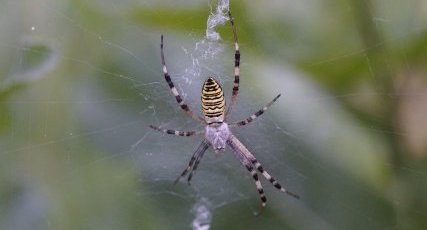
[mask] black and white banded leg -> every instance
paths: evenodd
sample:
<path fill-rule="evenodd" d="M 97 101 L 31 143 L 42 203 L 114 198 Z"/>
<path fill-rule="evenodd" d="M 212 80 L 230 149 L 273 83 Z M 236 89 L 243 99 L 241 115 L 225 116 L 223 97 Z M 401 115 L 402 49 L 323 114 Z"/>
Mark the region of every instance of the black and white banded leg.
<path fill-rule="evenodd" d="M 243 126 L 251 122 L 255 119 L 263 114 L 270 106 L 276 102 L 281 95 L 282 94 L 279 94 L 271 101 L 265 106 L 261 109 L 247 118 L 243 120 L 236 122 L 231 123 L 231 124 L 228 126 L 232 128 L 236 127 Z"/>
<path fill-rule="evenodd" d="M 194 164 L 188 176 L 187 180 L 187 184 L 190 185 L 190 182 L 195 171 L 196 171 L 199 164 L 203 156 L 204 152 L 201 152 L 195 160 Z"/>
<path fill-rule="evenodd" d="M 254 165 L 247 159 L 245 155 L 239 147 L 238 143 L 232 138 L 227 141 L 227 142 L 233 151 L 233 152 L 237 158 L 238 158 L 242 165 L 244 165 L 251 175 L 255 182 L 256 188 L 260 197 L 261 201 L 261 206 L 263 209 L 266 205 L 267 200 L 261 183 L 258 177 L 258 175 L 255 169 L 254 170 Z"/>
<path fill-rule="evenodd" d="M 234 104 L 236 102 L 239 89 L 240 77 L 240 52 L 236 28 L 234 24 L 234 20 L 232 16 L 230 10 L 228 13 L 233 33 L 234 43 L 235 48 L 234 69 L 234 75 L 235 77 L 234 82 L 231 99 L 230 105 L 228 107 L 227 111 L 225 115 L 227 117 L 230 113 Z"/>
<path fill-rule="evenodd" d="M 180 95 L 178 91 L 174 85 L 170 76 L 168 73 L 165 61 L 163 47 L 163 35 L 161 35 L 161 42 L 160 46 L 161 50 L 161 62 L 164 75 L 164 77 L 171 91 L 182 110 L 183 110 L 192 118 L 204 124 L 206 124 L 205 120 L 198 116 L 193 113 L 188 106 L 183 100 Z"/>
<path fill-rule="evenodd" d="M 268 172 L 263 169 L 262 165 L 258 162 L 256 158 L 252 156 L 251 162 L 255 167 L 274 187 L 283 192 L 298 199 L 299 199 L 299 197 L 298 195 L 291 192 L 282 187 L 278 181 L 271 176 Z"/>
<path fill-rule="evenodd" d="M 262 168 L 262 166 L 257 160 L 241 142 L 232 134 L 231 133 L 227 142 L 228 144 L 235 154 L 246 167 L 248 168 L 247 164 L 248 165 L 255 167 L 274 187 L 283 192 L 287 194 L 296 198 L 299 198 L 299 196 L 289 191 L 280 185 L 278 181 L 273 178 L 269 173 Z"/>
<path fill-rule="evenodd" d="M 149 127 L 157 131 L 178 136 L 190 136 L 199 135 L 204 133 L 204 131 L 181 131 L 169 129 L 163 129 L 159 127 L 151 125 Z"/>
<path fill-rule="evenodd" d="M 196 161 L 200 161 L 202 156 L 209 146 L 209 144 L 207 140 L 205 138 L 200 145 L 198 147 L 192 156 L 187 167 L 178 177 L 175 181 L 174 184 L 175 184 L 191 170 L 192 172 L 194 169 L 194 165 Z"/>
<path fill-rule="evenodd" d="M 252 164 L 246 161 L 247 162 L 242 162 L 247 169 L 250 173 L 252 177 L 255 181 L 256 188 L 259 194 L 261 201 L 261 206 L 263 207 L 267 206 L 266 205 L 267 200 L 265 195 L 264 192 L 262 185 L 258 177 L 258 175 Z"/>

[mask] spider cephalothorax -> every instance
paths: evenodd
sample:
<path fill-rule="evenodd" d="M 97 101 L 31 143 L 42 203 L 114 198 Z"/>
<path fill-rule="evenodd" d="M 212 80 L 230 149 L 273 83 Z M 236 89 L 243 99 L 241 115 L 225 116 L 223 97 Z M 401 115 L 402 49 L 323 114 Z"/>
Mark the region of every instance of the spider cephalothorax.
<path fill-rule="evenodd" d="M 189 172 L 187 182 L 190 182 L 194 171 L 196 170 L 205 151 L 211 146 L 216 152 L 224 150 L 227 145 L 230 147 L 235 155 L 251 174 L 254 180 L 262 202 L 262 207 L 266 206 L 266 198 L 260 181 L 258 177 L 257 171 L 261 173 L 273 186 L 291 196 L 298 198 L 298 196 L 282 187 L 262 166 L 247 148 L 231 133 L 230 128 L 233 128 L 246 125 L 265 112 L 280 96 L 278 95 L 264 107 L 244 120 L 227 124 L 227 118 L 236 100 L 239 89 L 240 67 L 240 54 L 236 30 L 233 19 L 229 11 L 229 17 L 233 32 L 235 50 L 234 69 L 234 85 L 230 104 L 225 111 L 226 106 L 223 91 L 219 83 L 214 78 L 208 78 L 203 84 L 201 96 L 203 118 L 194 114 L 184 102 L 174 85 L 168 73 L 165 61 L 163 49 L 163 36 L 161 36 L 161 61 L 163 68 L 163 73 L 173 95 L 180 106 L 189 116 L 205 125 L 205 131 L 181 131 L 166 129 L 151 125 L 150 127 L 158 131 L 179 136 L 190 136 L 204 134 L 204 138 L 199 146 L 194 153 L 187 167 L 176 180 L 175 183 Z"/>
<path fill-rule="evenodd" d="M 205 137 L 209 142 L 212 146 L 216 152 L 224 150 L 228 139 L 229 139 L 230 134 L 231 134 L 227 123 L 223 122 L 219 123 L 213 123 L 205 127 Z"/>

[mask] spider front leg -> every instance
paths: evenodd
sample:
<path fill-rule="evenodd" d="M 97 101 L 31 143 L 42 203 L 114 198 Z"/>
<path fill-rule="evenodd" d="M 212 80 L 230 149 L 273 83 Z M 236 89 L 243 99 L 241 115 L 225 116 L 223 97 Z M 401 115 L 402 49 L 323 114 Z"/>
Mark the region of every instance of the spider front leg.
<path fill-rule="evenodd" d="M 180 106 L 182 110 L 188 114 L 191 118 L 204 124 L 206 124 L 205 120 L 198 116 L 193 113 L 188 106 L 183 100 L 180 95 L 173 83 L 171 78 L 169 74 L 168 73 L 165 61 L 163 47 L 163 35 L 161 35 L 161 42 L 160 46 L 161 50 L 161 62 L 165 80 L 168 84 L 169 87 L 177 102 Z"/>
<path fill-rule="evenodd" d="M 237 31 L 235 26 L 234 24 L 234 20 L 232 16 L 230 10 L 228 13 L 230 20 L 231 28 L 232 26 L 233 36 L 235 49 L 234 68 L 234 77 L 235 75 L 234 83 L 231 100 L 230 105 L 229 105 L 225 115 L 227 117 L 230 113 L 234 104 L 236 102 L 239 89 L 240 75 L 240 52 L 237 35 Z"/>
<path fill-rule="evenodd" d="M 282 94 L 279 94 L 271 101 L 265 106 L 261 109 L 247 118 L 243 120 L 229 124 L 229 127 L 231 128 L 240 127 L 238 126 L 243 126 L 251 122 L 255 119 L 260 116 L 273 104 L 274 104 L 281 95 Z"/>

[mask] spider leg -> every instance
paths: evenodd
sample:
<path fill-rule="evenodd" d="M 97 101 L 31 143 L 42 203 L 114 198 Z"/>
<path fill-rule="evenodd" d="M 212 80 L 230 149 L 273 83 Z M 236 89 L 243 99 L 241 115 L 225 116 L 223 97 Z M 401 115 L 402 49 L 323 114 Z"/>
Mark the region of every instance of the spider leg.
<path fill-rule="evenodd" d="M 199 135 L 204 133 L 204 131 L 182 131 L 167 129 L 163 129 L 159 127 L 151 125 L 149 127 L 157 131 L 178 136 L 190 136 Z"/>
<path fill-rule="evenodd" d="M 301 198 L 296 194 L 294 193 L 289 191 L 281 186 L 279 182 L 271 176 L 268 172 L 263 169 L 262 165 L 258 162 L 256 158 L 252 156 L 251 162 L 256 168 L 274 187 L 283 192 L 298 199 Z"/>
<path fill-rule="evenodd" d="M 266 205 L 267 200 L 265 195 L 264 192 L 263 188 L 260 181 L 258 177 L 258 175 L 256 171 L 253 167 L 251 163 L 247 162 L 242 162 L 247 169 L 250 173 L 251 174 L 253 179 L 255 180 L 255 184 L 261 200 L 261 206 L 263 209 Z"/>
<path fill-rule="evenodd" d="M 251 175 L 255 182 L 255 184 L 261 200 L 261 206 L 262 208 L 266 206 L 266 204 L 267 200 L 262 186 L 260 181 L 259 180 L 258 175 L 253 165 L 245 156 L 239 149 L 237 145 L 233 141 L 229 141 L 227 142 L 235 154 L 235 155 L 240 161 L 242 165 L 244 165 Z"/>
<path fill-rule="evenodd" d="M 175 181 L 174 184 L 175 184 L 191 170 L 192 172 L 194 169 L 194 164 L 197 159 L 200 161 L 201 158 L 209 146 L 209 144 L 205 138 L 193 154 L 186 169 L 181 173 Z"/>
<path fill-rule="evenodd" d="M 187 180 L 187 184 L 190 185 L 190 182 L 195 171 L 196 171 L 199 164 L 203 156 L 204 152 L 200 153 L 196 159 L 192 168 L 188 176 Z"/>
<path fill-rule="evenodd" d="M 228 141 L 227 142 L 234 152 L 240 155 L 244 159 L 250 162 L 274 187 L 283 192 L 287 194 L 296 198 L 299 198 L 299 196 L 287 190 L 279 184 L 279 182 L 272 177 L 269 173 L 262 168 L 262 166 L 257 160 L 249 151 L 235 136 L 231 134 Z"/>
<path fill-rule="evenodd" d="M 230 19 L 230 23 L 232 28 L 234 41 L 235 51 L 235 55 L 234 74 L 235 76 L 233 89 L 231 99 L 230 105 L 229 105 L 225 115 L 227 117 L 230 113 L 234 104 L 235 104 L 237 97 L 239 89 L 240 68 L 240 53 L 237 35 L 237 31 L 235 26 L 234 24 L 234 20 L 232 16 L 230 10 L 228 13 Z"/>
<path fill-rule="evenodd" d="M 274 104 L 281 95 L 282 94 L 279 94 L 271 101 L 265 106 L 261 109 L 247 118 L 243 120 L 229 124 L 229 127 L 233 128 L 236 127 L 243 126 L 251 122 L 255 119 L 260 116 L 273 104 Z"/>
<path fill-rule="evenodd" d="M 163 35 L 161 35 L 161 42 L 160 46 L 161 50 L 161 62 L 165 79 L 169 86 L 171 91 L 182 110 L 184 110 L 187 114 L 188 115 L 195 120 L 200 122 L 204 124 L 206 124 L 205 120 L 198 116 L 193 113 L 188 106 L 183 100 L 180 95 L 173 83 L 171 78 L 169 74 L 168 73 L 165 61 L 163 47 Z"/>

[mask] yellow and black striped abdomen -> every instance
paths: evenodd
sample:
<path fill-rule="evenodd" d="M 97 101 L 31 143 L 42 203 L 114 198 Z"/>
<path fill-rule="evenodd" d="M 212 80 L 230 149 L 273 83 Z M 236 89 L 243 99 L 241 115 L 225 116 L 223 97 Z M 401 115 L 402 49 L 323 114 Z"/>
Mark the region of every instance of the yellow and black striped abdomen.
<path fill-rule="evenodd" d="M 201 101 L 202 99 L 202 109 L 205 119 L 208 124 L 218 122 L 224 122 L 225 102 L 223 91 L 220 85 L 212 78 L 208 78 L 203 84 Z"/>

